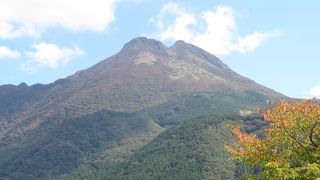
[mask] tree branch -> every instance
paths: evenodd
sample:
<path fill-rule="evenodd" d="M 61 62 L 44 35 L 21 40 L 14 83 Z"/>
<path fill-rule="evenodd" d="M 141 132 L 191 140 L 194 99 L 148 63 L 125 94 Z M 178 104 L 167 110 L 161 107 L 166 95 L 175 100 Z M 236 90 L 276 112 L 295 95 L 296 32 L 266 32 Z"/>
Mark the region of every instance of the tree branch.
<path fill-rule="evenodd" d="M 317 148 L 320 146 L 313 141 L 313 136 L 314 130 L 317 124 L 317 120 L 313 125 L 310 132 L 309 137 L 309 139 L 313 146 Z"/>

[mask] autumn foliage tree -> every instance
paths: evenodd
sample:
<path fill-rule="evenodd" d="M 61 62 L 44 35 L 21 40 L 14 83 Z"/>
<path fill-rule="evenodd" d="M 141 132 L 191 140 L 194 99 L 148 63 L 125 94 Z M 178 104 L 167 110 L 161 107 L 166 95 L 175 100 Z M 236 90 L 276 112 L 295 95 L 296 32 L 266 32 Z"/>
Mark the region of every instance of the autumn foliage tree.
<path fill-rule="evenodd" d="M 265 138 L 259 138 L 254 134 L 243 133 L 240 126 L 232 126 L 231 131 L 237 138 L 231 146 L 227 146 L 227 150 L 232 154 L 232 158 L 241 162 L 247 163 L 254 167 L 257 170 L 255 174 L 250 175 L 249 178 L 266 179 L 320 179 L 320 101 L 316 100 L 306 100 L 302 101 L 289 101 L 291 102 L 282 101 L 276 105 L 271 109 L 266 111 L 263 118 L 269 123 L 265 130 Z"/>

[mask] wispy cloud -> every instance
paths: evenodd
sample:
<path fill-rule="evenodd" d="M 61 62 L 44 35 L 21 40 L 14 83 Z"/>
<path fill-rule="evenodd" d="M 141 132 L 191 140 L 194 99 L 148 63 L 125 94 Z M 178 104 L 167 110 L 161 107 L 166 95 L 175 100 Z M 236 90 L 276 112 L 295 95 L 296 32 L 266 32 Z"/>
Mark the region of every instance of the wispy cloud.
<path fill-rule="evenodd" d="M 26 24 L 22 24 L 18 26 L 15 25 L 5 21 L 1 21 L 0 19 L 0 38 L 7 39 L 11 39 L 18 38 L 24 36 L 35 37 L 39 37 L 41 32 L 40 28 L 37 28 L 34 26 Z"/>
<path fill-rule="evenodd" d="M 43 42 L 33 45 L 34 51 L 29 51 L 25 52 L 25 54 L 29 59 L 30 60 L 26 62 L 21 65 L 22 70 L 30 72 L 33 72 L 39 68 L 48 68 L 55 69 L 62 65 L 65 65 L 73 59 L 84 54 L 84 51 L 77 46 L 75 46 L 72 48 L 59 47 L 58 45 Z"/>
<path fill-rule="evenodd" d="M 9 48 L 5 46 L 0 46 L 0 58 L 8 58 L 12 59 L 20 57 L 20 53 L 18 51 L 12 50 Z"/>
<path fill-rule="evenodd" d="M 31 2 L 18 0 L 2 0 L 0 8 L 0 38 L 10 39 L 11 38 L 18 38 L 24 36 L 39 36 L 44 29 L 48 27 L 61 27 L 75 31 L 87 30 L 92 31 L 103 31 L 114 19 L 114 6 L 117 0 L 76 0 L 78 1 L 70 0 L 35 0 Z"/>
<path fill-rule="evenodd" d="M 151 18 L 150 22 L 156 25 L 158 29 L 156 33 L 152 35 L 161 40 L 183 40 L 194 44 L 216 55 L 224 55 L 234 51 L 242 53 L 246 53 L 254 50 L 267 40 L 278 35 L 278 33 L 274 32 L 254 32 L 245 36 L 238 36 L 236 32 L 237 27 L 235 22 L 236 14 L 232 7 L 226 6 L 219 6 L 214 10 L 197 13 L 190 12 L 178 4 L 174 3 L 169 3 L 164 5 L 156 17 Z"/>

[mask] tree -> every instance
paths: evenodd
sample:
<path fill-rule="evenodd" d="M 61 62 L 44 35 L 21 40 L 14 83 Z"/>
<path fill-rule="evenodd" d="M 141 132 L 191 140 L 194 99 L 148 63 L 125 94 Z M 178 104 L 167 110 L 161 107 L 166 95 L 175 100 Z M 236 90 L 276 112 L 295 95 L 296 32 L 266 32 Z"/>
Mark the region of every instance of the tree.
<path fill-rule="evenodd" d="M 271 109 L 266 111 L 263 118 L 268 122 L 268 126 L 264 130 L 265 134 L 265 138 L 259 138 L 254 134 L 245 133 L 241 131 L 241 127 L 233 125 L 231 129 L 232 134 L 237 138 L 231 146 L 227 146 L 227 150 L 232 154 L 232 158 L 241 162 L 247 163 L 256 169 L 257 172 L 247 177 L 262 179 L 320 179 L 320 100 L 305 100 L 303 101 L 282 101 L 276 105 Z"/>

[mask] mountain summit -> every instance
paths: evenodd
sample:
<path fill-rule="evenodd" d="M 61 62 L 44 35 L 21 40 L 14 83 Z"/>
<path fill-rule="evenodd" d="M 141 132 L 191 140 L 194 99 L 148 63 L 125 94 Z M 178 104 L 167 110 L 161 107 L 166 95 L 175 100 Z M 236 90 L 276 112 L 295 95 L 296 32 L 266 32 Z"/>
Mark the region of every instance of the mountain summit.
<path fill-rule="evenodd" d="M 168 48 L 159 41 L 151 39 L 149 39 L 145 37 L 137 37 L 139 38 L 135 38 L 130 41 L 123 46 L 122 50 L 150 50 L 152 51 L 157 50 L 161 50 L 166 51 L 164 50 Z"/>
<path fill-rule="evenodd" d="M 11 177 L 7 174 L 28 174 L 28 168 L 40 168 L 39 172 L 53 172 L 59 175 L 66 172 L 75 167 L 82 157 L 81 153 L 85 154 L 94 151 L 82 147 L 97 140 L 101 141 L 101 134 L 94 134 L 99 132 L 104 133 L 115 133 L 109 125 L 120 128 L 115 132 L 122 134 L 119 138 L 133 137 L 138 134 L 127 134 L 134 132 L 145 134 L 146 132 L 159 133 L 167 125 L 172 125 L 192 117 L 208 114 L 230 114 L 253 110 L 257 104 L 264 104 L 268 98 L 276 99 L 284 96 L 234 72 L 225 64 L 215 56 L 194 45 L 179 40 L 170 47 L 166 47 L 161 42 L 143 37 L 139 37 L 132 40 L 124 45 L 122 49 L 116 54 L 85 70 L 80 71 L 66 78 L 47 85 L 37 85 L 29 86 L 25 84 L 18 86 L 8 85 L 0 87 L 0 154 L 5 154 L 5 158 L 0 160 L 0 176 Z M 73 166 L 66 170 L 51 170 L 52 163 L 38 157 L 52 152 L 42 144 L 49 144 L 54 147 L 58 147 L 56 143 L 62 146 L 66 146 L 81 154 L 71 160 L 61 156 L 61 161 L 55 163 L 73 162 Z M 87 131 L 91 139 L 81 139 L 85 142 L 70 138 L 80 132 L 78 123 L 83 124 L 87 127 L 94 128 Z M 112 145 L 103 143 L 95 146 L 94 152 Z M 56 149 L 57 156 L 65 153 L 63 149 Z M 133 119 L 135 123 L 143 120 L 138 127 L 133 123 L 126 124 Z M 103 128 L 96 126 L 93 122 L 104 124 Z M 47 164 L 40 167 L 37 164 Z M 93 119 L 92 123 L 86 119 Z M 38 161 L 31 161 L 32 157 Z M 115 140 L 117 145 L 119 139 Z"/>

